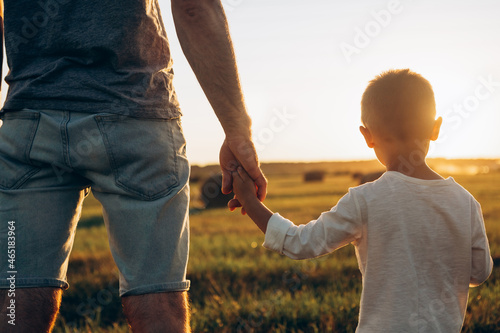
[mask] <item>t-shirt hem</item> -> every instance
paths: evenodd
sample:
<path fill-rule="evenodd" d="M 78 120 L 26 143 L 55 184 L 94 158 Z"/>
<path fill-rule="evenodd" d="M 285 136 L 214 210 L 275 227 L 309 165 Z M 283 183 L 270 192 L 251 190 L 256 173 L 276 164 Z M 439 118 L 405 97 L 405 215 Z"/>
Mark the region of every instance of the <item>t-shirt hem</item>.
<path fill-rule="evenodd" d="M 40 110 L 46 110 L 65 111 L 87 113 L 93 114 L 102 113 L 108 113 L 122 115 L 137 118 L 172 119 L 180 118 L 182 113 L 179 107 L 172 106 L 170 107 L 150 107 L 146 106 L 142 107 L 117 107 L 116 105 L 105 103 L 100 104 L 96 103 L 66 102 L 62 103 L 55 103 L 52 101 L 38 101 L 34 102 L 29 100 L 11 100 L 6 102 L 1 111 L 6 112 L 18 111 L 23 109 Z"/>

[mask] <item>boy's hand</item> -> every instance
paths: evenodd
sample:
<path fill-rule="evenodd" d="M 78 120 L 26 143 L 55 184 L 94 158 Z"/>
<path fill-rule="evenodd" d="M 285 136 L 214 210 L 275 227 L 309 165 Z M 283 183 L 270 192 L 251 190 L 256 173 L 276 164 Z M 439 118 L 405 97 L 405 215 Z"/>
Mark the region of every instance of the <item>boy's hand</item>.
<path fill-rule="evenodd" d="M 259 199 L 256 194 L 257 192 L 257 188 L 255 183 L 241 166 L 239 166 L 236 171 L 232 172 L 233 186 L 233 190 L 235 197 L 242 206 L 242 213 L 248 213 L 248 215 L 262 231 L 265 233 L 267 229 L 267 225 L 269 220 L 273 214 Z"/>
<path fill-rule="evenodd" d="M 259 201 L 257 194 L 257 188 L 254 181 L 250 177 L 246 171 L 240 166 L 232 173 L 233 183 L 233 191 L 237 200 L 242 204 L 243 208 L 247 205 L 249 201 L 254 200 Z"/>

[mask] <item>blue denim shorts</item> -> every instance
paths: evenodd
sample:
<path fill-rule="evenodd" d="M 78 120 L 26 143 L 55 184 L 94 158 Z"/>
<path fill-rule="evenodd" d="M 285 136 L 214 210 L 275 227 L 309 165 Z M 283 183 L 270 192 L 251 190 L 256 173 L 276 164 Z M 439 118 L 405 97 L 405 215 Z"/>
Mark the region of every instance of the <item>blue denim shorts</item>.
<path fill-rule="evenodd" d="M 143 119 L 107 113 L 94 114 L 47 110 L 23 110 L 5 113 L 0 132 L 0 288 L 8 288 L 13 269 L 15 268 L 16 288 L 39 287 L 59 287 L 65 289 L 69 286 L 66 277 L 68 262 L 84 198 L 90 190 L 103 207 L 103 214 L 112 255 L 120 273 L 120 296 L 189 290 L 189 282 L 186 278 L 189 244 L 189 222 L 188 215 L 189 193 L 189 166 L 186 156 L 185 140 L 179 119 Z M 14 242 L 14 266 L 8 255 Z"/>

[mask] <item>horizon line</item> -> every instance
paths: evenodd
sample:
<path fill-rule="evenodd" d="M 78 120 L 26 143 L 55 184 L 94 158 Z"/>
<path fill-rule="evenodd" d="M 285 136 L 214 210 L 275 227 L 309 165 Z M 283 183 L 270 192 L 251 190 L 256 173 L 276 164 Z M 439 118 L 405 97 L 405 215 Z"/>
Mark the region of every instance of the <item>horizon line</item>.
<path fill-rule="evenodd" d="M 268 164 L 283 164 L 316 163 L 342 163 L 365 162 L 370 162 L 374 161 L 378 162 L 377 158 L 368 158 L 366 159 L 360 158 L 358 159 L 352 159 L 318 160 L 269 160 L 259 161 L 261 165 Z M 443 157 L 430 157 L 426 159 L 430 161 L 435 160 L 458 161 L 495 161 L 500 165 L 500 156 L 496 157 L 459 157 L 455 158 Z M 193 166 L 203 167 L 219 165 L 219 162 L 216 161 L 212 162 L 208 162 L 204 163 L 196 162 L 190 162 L 190 165 Z"/>

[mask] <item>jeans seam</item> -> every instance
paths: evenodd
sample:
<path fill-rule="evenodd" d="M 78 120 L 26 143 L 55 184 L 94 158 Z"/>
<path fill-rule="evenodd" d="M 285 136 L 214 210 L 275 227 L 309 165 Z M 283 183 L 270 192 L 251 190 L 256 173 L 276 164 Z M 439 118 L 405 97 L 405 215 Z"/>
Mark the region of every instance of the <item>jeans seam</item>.
<path fill-rule="evenodd" d="M 62 144 L 63 158 L 66 165 L 70 168 L 72 167 L 71 164 L 69 156 L 70 155 L 69 148 L 69 143 L 68 130 L 67 126 L 70 120 L 70 114 L 68 111 L 64 111 L 64 116 L 61 122 L 60 127 L 60 131 Z"/>
<path fill-rule="evenodd" d="M 33 146 L 34 138 L 38 129 L 40 119 L 40 115 L 41 114 L 37 113 L 33 116 L 34 121 L 30 129 L 31 133 L 29 139 L 29 145 L 27 145 L 25 154 L 25 158 L 27 162 L 32 163 L 30 157 L 32 146 Z"/>

